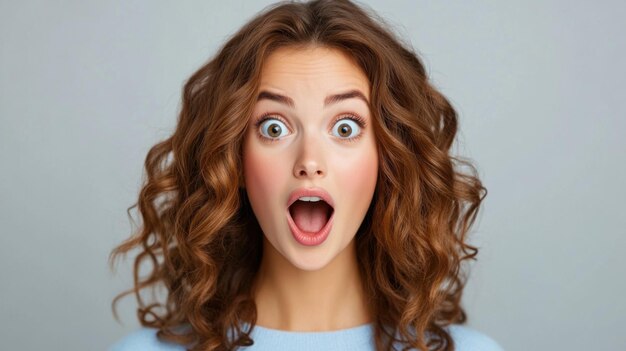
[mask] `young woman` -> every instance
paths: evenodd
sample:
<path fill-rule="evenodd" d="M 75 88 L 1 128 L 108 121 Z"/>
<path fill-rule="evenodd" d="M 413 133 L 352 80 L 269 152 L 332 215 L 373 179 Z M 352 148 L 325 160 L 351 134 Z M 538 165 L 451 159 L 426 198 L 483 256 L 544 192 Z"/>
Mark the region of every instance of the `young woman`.
<path fill-rule="evenodd" d="M 431 86 L 421 61 L 384 27 L 375 15 L 348 1 L 319 1 L 279 3 L 257 16 L 232 37 L 211 61 L 199 69 L 185 85 L 182 108 L 174 135 L 151 148 L 146 160 L 147 179 L 136 204 L 144 221 L 138 232 L 112 252 L 112 258 L 140 248 L 135 264 L 135 287 L 113 300 L 134 292 L 139 302 L 139 319 L 144 328 L 116 343 L 114 350 L 401 350 L 500 350 L 498 344 L 483 334 L 461 325 L 467 318 L 459 302 L 466 279 L 460 263 L 476 256 L 477 250 L 465 241 L 486 191 L 471 164 L 449 155 L 457 127 L 457 115 L 447 100 Z M 162 285 L 166 288 L 168 301 L 146 304 L 139 293 L 142 289 Z M 148 261 L 152 268 L 148 276 L 140 277 L 138 268 Z M 460 173 L 460 165 L 470 166 L 471 174 Z"/>

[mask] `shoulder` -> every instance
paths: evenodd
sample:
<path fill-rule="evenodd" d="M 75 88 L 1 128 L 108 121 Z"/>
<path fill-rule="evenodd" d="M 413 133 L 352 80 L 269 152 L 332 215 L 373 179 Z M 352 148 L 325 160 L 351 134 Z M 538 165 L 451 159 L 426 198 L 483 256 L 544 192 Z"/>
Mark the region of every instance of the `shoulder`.
<path fill-rule="evenodd" d="M 134 350 L 157 351 L 185 351 L 185 348 L 181 345 L 158 340 L 156 335 L 157 329 L 143 327 L 127 335 L 113 345 L 107 350 L 112 351 L 127 351 Z"/>
<path fill-rule="evenodd" d="M 466 326 L 456 324 L 452 324 L 446 328 L 455 342 L 455 349 L 458 351 L 472 351 L 476 350 L 485 351 L 503 351 L 502 347 L 492 338 L 481 332 Z"/>

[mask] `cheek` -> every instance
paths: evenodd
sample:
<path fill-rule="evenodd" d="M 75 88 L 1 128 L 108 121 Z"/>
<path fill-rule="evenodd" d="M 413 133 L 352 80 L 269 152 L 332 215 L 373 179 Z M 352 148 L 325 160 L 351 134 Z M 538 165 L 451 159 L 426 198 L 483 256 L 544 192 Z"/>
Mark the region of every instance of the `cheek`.
<path fill-rule="evenodd" d="M 342 193 L 345 194 L 347 203 L 350 207 L 350 211 L 357 215 L 364 215 L 371 201 L 375 189 L 378 173 L 378 161 L 376 149 L 374 145 L 370 145 L 348 159 L 337 163 L 341 165 L 340 178 Z"/>
<path fill-rule="evenodd" d="M 266 205 L 277 201 L 282 191 L 280 187 L 286 181 L 283 180 L 285 171 L 277 161 L 275 156 L 264 152 L 256 145 L 251 145 L 244 149 L 243 162 L 245 187 L 252 205 L 257 210 L 269 209 Z"/>

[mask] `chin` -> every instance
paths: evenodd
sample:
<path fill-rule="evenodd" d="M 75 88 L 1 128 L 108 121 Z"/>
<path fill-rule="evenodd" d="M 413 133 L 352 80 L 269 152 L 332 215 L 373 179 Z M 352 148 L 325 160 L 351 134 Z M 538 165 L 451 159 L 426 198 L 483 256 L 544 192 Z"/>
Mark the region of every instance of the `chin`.
<path fill-rule="evenodd" d="M 323 268 L 327 267 L 334 257 L 329 258 L 325 257 L 312 257 L 308 260 L 302 257 L 296 257 L 298 258 L 291 259 L 287 258 L 293 266 L 301 270 L 310 272 L 322 270 Z"/>

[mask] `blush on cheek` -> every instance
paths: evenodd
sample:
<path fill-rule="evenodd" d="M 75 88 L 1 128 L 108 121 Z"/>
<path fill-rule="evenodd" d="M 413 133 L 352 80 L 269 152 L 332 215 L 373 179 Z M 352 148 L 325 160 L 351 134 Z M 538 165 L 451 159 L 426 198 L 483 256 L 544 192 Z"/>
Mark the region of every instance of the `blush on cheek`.
<path fill-rule="evenodd" d="M 284 192 L 285 176 L 283 167 L 276 163 L 281 161 L 272 155 L 265 155 L 257 150 L 249 150 L 244 156 L 244 167 L 246 191 L 257 216 L 269 215 L 274 205 L 280 202 L 280 198 Z M 253 149 L 259 145 L 251 145 Z M 263 213 L 257 212 L 261 210 Z M 263 219 L 259 218 L 260 222 Z"/>
<path fill-rule="evenodd" d="M 376 157 L 372 157 L 372 153 L 363 153 L 357 158 L 353 158 L 353 162 L 346 166 L 350 168 L 349 172 L 346 171 L 342 172 L 342 187 L 346 194 L 350 194 L 350 206 L 354 214 L 359 216 L 364 216 L 370 204 L 376 184 L 378 173 L 378 161 Z"/>
<path fill-rule="evenodd" d="M 354 179 L 355 185 L 364 190 L 360 194 L 362 195 L 364 200 L 367 201 L 371 198 L 376 182 L 377 178 L 377 163 L 375 159 L 370 158 L 366 158 L 358 169 L 364 170 L 361 172 L 356 172 Z"/>

